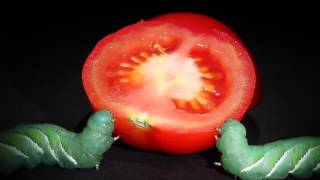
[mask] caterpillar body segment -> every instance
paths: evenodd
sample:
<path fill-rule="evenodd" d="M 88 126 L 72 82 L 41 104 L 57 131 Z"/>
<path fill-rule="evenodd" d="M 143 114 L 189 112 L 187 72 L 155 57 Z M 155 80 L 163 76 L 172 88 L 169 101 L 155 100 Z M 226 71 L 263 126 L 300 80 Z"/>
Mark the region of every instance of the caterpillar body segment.
<path fill-rule="evenodd" d="M 15 128 L 0 132 L 0 174 L 9 174 L 21 167 L 34 168 L 40 164 L 51 165 L 58 165 L 61 167 L 70 169 L 79 168 L 89 168 L 98 166 L 104 152 L 107 151 L 114 141 L 112 134 L 114 127 L 112 117 L 110 112 L 105 110 L 101 110 L 90 116 L 86 126 L 81 133 L 75 133 L 53 124 L 33 124 L 16 126 Z"/>
<path fill-rule="evenodd" d="M 314 173 L 319 175 L 320 171 L 320 137 L 301 137 L 284 140 L 280 140 L 262 145 L 249 145 L 246 136 L 246 132 L 244 126 L 239 122 L 235 120 L 228 120 L 223 126 L 221 130 L 221 138 L 218 140 L 217 145 L 218 150 L 222 153 L 221 159 L 223 168 L 227 171 L 243 179 L 283 179 L 290 175 L 301 178 L 310 177 Z"/>

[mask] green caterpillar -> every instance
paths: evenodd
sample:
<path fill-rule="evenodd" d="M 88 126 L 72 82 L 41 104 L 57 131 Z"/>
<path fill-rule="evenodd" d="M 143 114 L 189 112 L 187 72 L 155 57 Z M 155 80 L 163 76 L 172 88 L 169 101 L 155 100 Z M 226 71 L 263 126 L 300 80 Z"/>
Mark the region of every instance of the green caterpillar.
<path fill-rule="evenodd" d="M 112 116 L 110 112 L 105 110 L 101 110 L 91 115 L 86 126 L 81 133 L 70 132 L 61 127 L 50 124 L 43 124 L 21 125 L 9 130 L 0 132 L 0 173 L 8 175 L 23 166 L 29 168 L 33 168 L 42 163 L 46 165 L 53 165 L 57 164 L 61 167 L 70 169 L 77 168 L 89 168 L 94 167 L 98 168 L 99 163 L 102 158 L 104 152 L 108 150 L 111 145 L 115 140 L 112 136 L 112 134 L 114 127 Z"/>
<path fill-rule="evenodd" d="M 239 122 L 235 120 L 230 120 L 225 122 L 221 130 L 221 136 L 217 142 L 217 148 L 222 154 L 221 160 L 223 168 L 227 171 L 243 179 L 282 179 L 290 175 L 301 178 L 310 177 L 313 173 L 320 175 L 320 137 L 302 137 L 285 140 L 281 140 L 263 145 L 248 145 L 245 127 Z"/>

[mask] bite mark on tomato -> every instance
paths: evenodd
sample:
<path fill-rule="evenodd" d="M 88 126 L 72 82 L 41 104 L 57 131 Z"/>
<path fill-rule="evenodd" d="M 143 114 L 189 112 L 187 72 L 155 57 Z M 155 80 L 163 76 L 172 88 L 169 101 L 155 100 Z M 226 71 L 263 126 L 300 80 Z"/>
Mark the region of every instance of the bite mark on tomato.
<path fill-rule="evenodd" d="M 134 115 L 129 118 L 132 122 L 133 123 L 137 126 L 141 128 L 150 128 L 151 126 L 149 118 L 147 113 L 140 113 L 136 115 Z"/>

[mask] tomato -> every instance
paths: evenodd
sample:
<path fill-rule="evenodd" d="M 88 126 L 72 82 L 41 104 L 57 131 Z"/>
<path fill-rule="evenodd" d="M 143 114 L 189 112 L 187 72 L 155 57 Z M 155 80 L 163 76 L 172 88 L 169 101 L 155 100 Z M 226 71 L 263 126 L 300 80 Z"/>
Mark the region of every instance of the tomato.
<path fill-rule="evenodd" d="M 256 67 L 255 71 L 256 69 L 256 83 L 255 88 L 254 95 L 252 99 L 251 103 L 249 107 L 249 110 L 251 110 L 255 108 L 256 108 L 257 104 L 258 106 L 262 100 L 262 96 L 261 83 L 260 77 L 258 71 Z"/>
<path fill-rule="evenodd" d="M 240 120 L 248 109 L 255 91 L 256 77 L 254 65 L 248 52 L 237 36 L 227 27 L 218 21 L 206 16 L 192 13 L 171 13 L 133 24 L 107 36 L 98 42 L 84 64 L 82 76 L 85 91 L 94 110 L 108 109 L 113 112 L 115 119 L 115 134 L 120 136 L 120 140 L 130 145 L 141 149 L 178 154 L 185 154 L 199 152 L 215 145 L 217 130 L 225 120 L 232 118 Z"/>

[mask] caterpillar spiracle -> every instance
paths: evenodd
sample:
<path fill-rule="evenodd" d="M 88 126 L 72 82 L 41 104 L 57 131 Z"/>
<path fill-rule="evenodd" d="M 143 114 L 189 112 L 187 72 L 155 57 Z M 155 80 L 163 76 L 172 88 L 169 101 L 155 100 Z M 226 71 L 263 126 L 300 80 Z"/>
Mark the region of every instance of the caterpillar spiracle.
<path fill-rule="evenodd" d="M 301 137 L 284 140 L 280 140 L 262 145 L 248 145 L 248 142 L 246 138 L 246 129 L 239 121 L 233 120 L 227 120 L 221 128 L 221 136 L 217 142 L 217 148 L 222 153 L 221 162 L 224 169 L 230 173 L 243 179 L 283 179 L 290 175 L 301 178 L 311 177 L 313 173 L 320 175 L 320 137 Z"/>
<path fill-rule="evenodd" d="M 29 168 L 33 168 L 42 163 L 46 165 L 58 165 L 61 167 L 70 169 L 77 168 L 85 168 L 98 167 L 99 163 L 102 158 L 104 152 L 106 152 L 115 140 L 112 136 L 114 125 L 111 113 L 105 110 L 101 110 L 92 114 L 89 118 L 86 126 L 81 133 L 70 132 L 59 126 L 51 124 L 41 124 L 19 125 L 14 128 L 0 132 L 0 173 L 8 175 L 23 166 Z"/>

